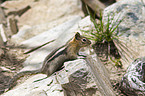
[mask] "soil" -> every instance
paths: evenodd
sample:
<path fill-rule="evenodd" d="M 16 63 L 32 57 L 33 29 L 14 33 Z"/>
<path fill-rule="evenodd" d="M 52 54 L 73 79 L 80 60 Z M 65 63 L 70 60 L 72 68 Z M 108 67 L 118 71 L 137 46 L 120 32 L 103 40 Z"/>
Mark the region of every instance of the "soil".
<path fill-rule="evenodd" d="M 5 47 L 7 46 L 2 46 L 0 49 L 1 49 L 0 52 L 1 53 L 0 56 L 0 94 L 2 94 L 7 87 L 8 85 L 9 80 L 11 79 L 13 75 L 17 73 L 21 68 L 22 70 L 22 64 L 25 59 L 27 55 L 23 54 L 24 49 L 14 47 L 14 45 L 10 45 L 12 46 L 7 47 L 9 46 Z"/>

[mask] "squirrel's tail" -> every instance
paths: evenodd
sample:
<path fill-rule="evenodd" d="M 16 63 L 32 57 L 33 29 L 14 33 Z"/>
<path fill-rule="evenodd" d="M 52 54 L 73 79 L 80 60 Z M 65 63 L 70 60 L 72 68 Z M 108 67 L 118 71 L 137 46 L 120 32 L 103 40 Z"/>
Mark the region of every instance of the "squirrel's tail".
<path fill-rule="evenodd" d="M 8 86 L 8 88 L 4 91 L 7 91 L 11 89 L 12 88 L 14 88 L 12 87 L 16 85 L 16 82 L 19 78 L 24 76 L 25 75 L 29 75 L 41 73 L 41 71 L 39 70 L 34 70 L 32 71 L 23 71 L 19 73 L 12 77 L 14 78 L 10 79 Z"/>

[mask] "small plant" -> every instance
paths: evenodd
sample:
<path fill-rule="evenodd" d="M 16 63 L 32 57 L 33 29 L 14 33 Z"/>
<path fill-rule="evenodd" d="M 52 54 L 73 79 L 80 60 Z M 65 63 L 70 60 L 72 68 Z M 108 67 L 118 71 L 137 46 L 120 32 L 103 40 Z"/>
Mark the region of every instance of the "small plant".
<path fill-rule="evenodd" d="M 120 59 L 121 57 L 114 43 L 114 40 L 118 40 L 119 36 L 123 34 L 119 34 L 118 25 L 119 27 L 119 25 L 123 20 L 124 19 L 120 20 L 119 16 L 115 21 L 114 18 L 114 13 L 113 15 L 109 14 L 107 15 L 108 19 L 107 18 L 106 25 L 104 22 L 102 17 L 102 13 L 100 11 L 100 15 L 99 22 L 97 22 L 93 15 L 88 11 L 89 15 L 90 15 L 90 19 L 92 22 L 94 26 L 95 27 L 90 30 L 81 30 L 84 34 L 86 36 L 90 39 L 96 42 L 95 43 L 93 46 L 93 47 L 95 50 L 98 56 L 102 57 L 104 53 L 106 57 L 105 62 L 107 58 L 108 60 L 108 57 L 109 55 L 114 56 L 116 60 L 113 61 L 121 62 L 120 61 Z M 112 18 L 111 19 L 108 17 L 112 16 Z M 116 63 L 115 63 L 116 65 L 118 64 Z"/>
<path fill-rule="evenodd" d="M 89 13 L 90 15 L 90 19 L 93 23 L 94 27 L 93 29 L 88 31 L 89 30 L 85 31 L 87 30 L 81 30 L 82 32 L 87 33 L 86 35 L 88 38 L 97 42 L 109 42 L 113 40 L 114 39 L 118 39 L 118 38 L 120 35 L 119 36 L 119 32 L 118 29 L 116 33 L 115 31 L 118 27 L 119 25 L 123 20 L 124 19 L 120 20 L 119 21 L 119 17 L 115 22 L 116 23 L 113 23 L 114 15 L 113 13 L 113 17 L 112 19 L 108 18 L 111 16 L 110 15 L 109 13 L 108 16 L 107 24 L 105 25 L 103 21 L 102 14 L 100 11 L 100 17 L 99 21 L 101 22 L 96 22 L 96 20 L 91 14 L 92 13 Z"/>

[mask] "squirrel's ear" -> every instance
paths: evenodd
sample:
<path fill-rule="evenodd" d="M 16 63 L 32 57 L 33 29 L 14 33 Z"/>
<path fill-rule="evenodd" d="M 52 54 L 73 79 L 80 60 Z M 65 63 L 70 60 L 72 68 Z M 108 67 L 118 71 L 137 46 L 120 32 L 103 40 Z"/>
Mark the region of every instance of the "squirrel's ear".
<path fill-rule="evenodd" d="M 80 33 L 78 31 L 75 35 L 75 39 L 77 39 L 77 41 L 80 37 Z"/>

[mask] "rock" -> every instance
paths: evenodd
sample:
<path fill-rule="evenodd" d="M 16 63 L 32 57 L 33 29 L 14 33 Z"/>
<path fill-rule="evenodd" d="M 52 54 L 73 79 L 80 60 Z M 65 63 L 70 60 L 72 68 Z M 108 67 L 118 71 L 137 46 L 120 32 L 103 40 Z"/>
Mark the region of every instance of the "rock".
<path fill-rule="evenodd" d="M 81 1 L 75 0 L 64 0 L 59 2 L 56 0 L 24 0 L 16 1 L 17 0 L 13 1 L 7 1 L 1 5 L 6 8 L 6 13 L 8 13 L 13 11 L 17 9 L 21 9 L 29 5 L 32 8 L 27 11 L 21 16 L 17 18 L 19 22 L 18 23 L 19 28 L 23 27 L 25 25 L 33 26 L 46 23 L 51 23 L 52 21 L 52 25 L 50 24 L 52 26 L 51 28 L 64 22 L 70 19 L 74 16 L 79 15 L 79 16 L 83 16 L 83 14 L 81 8 Z"/>
<path fill-rule="evenodd" d="M 19 20 L 20 22 L 25 23 L 21 25 L 31 25 L 42 24 L 46 22 L 50 22 L 60 18 L 62 18 L 66 17 L 66 21 L 67 20 L 71 18 L 67 18 L 68 17 L 75 15 L 79 15 L 81 16 L 83 15 L 81 9 L 81 2 L 77 0 L 64 0 L 60 2 L 59 2 L 56 0 L 48 0 L 50 1 L 46 0 L 39 0 L 39 2 L 35 2 L 35 3 L 30 11 L 22 16 Z M 60 24 L 58 21 L 57 24 Z"/>
<path fill-rule="evenodd" d="M 133 61 L 128 68 L 126 73 L 123 77 L 120 84 L 120 89 L 126 94 L 130 96 L 139 96 L 137 95 L 142 96 L 144 96 L 145 94 L 145 57 L 140 57 L 142 58 L 139 58 Z"/>
<path fill-rule="evenodd" d="M 20 9 L 26 7 L 27 5 L 31 5 L 31 6 L 35 3 L 34 0 L 26 0 L 20 1 L 15 0 L 11 1 L 6 1 L 1 4 L 2 7 L 7 8 L 3 11 L 5 11 L 6 15 L 10 12 L 12 12 L 12 11 Z"/>
<path fill-rule="evenodd" d="M 19 96 L 21 93 L 21 96 L 29 96 L 33 95 L 38 96 L 63 96 L 67 94 L 73 94 L 74 91 L 77 95 L 78 95 L 82 96 L 88 94 L 91 96 L 94 95 L 100 94 L 98 91 L 98 86 L 97 88 L 95 81 L 94 83 L 93 77 L 89 70 L 85 61 L 86 60 L 81 59 L 77 59 L 77 60 L 65 62 L 64 64 L 65 68 L 45 79 L 46 75 L 44 74 L 39 74 L 32 76 L 25 81 L 24 83 L 20 84 L 19 84 L 11 90 L 2 95 L 3 96 L 11 96 L 12 94 L 15 96 Z M 23 46 L 27 46 L 27 48 L 33 47 L 41 44 L 50 40 L 56 39 L 55 41 L 31 53 L 24 63 L 24 68 L 20 71 L 28 70 L 32 70 L 36 69 L 41 68 L 44 58 L 54 49 L 63 45 L 69 40 L 73 37 L 76 31 L 81 29 L 85 27 L 83 26 L 88 26 L 92 25 L 92 24 L 89 17 L 87 17 L 80 21 L 79 22 L 80 18 L 75 18 L 50 30 L 40 34 L 36 36 L 21 43 Z M 73 23 L 71 26 L 71 22 L 75 22 L 79 21 L 77 24 Z M 39 79 L 44 79 L 42 80 Z"/>
<path fill-rule="evenodd" d="M 134 62 L 131 60 L 128 62 L 132 62 L 130 65 L 124 62 L 124 59 L 123 62 L 123 67 L 126 69 L 128 67 L 126 74 L 122 77 L 120 88 L 126 95 L 133 96 L 138 96 L 139 94 L 142 96 L 144 96 L 145 94 L 145 88 L 144 83 L 145 85 L 144 79 L 145 59 L 144 55 L 145 53 L 145 43 L 144 45 L 145 39 L 145 17 L 145 6 L 143 2 L 145 2 L 145 0 L 119 0 L 119 1 L 108 7 L 104 10 L 103 18 L 104 22 L 107 22 L 108 18 L 108 14 L 111 21 L 111 19 L 113 19 L 112 23 L 110 27 L 114 26 L 113 25 L 113 24 L 117 24 L 119 20 L 123 20 L 118 27 L 119 31 L 119 34 L 124 34 L 119 38 L 118 38 L 123 44 L 127 46 L 128 52 L 130 51 L 132 53 L 129 55 L 131 58 L 132 59 L 137 58 L 140 58 L 139 59 L 134 60 Z M 125 55 L 126 55 L 123 51 L 121 52 Z M 135 54 L 135 56 L 131 55 L 132 54 Z M 141 58 L 138 57 L 144 57 L 142 58 Z M 119 19 L 118 20 L 118 21 L 115 20 Z M 126 56 L 127 58 L 129 57 L 127 56 Z"/>
<path fill-rule="evenodd" d="M 66 68 L 58 74 L 57 78 L 62 87 L 64 91 L 64 94 L 66 94 L 66 96 L 72 96 L 76 95 L 85 96 L 86 94 L 90 94 L 88 95 L 91 96 L 95 94 L 96 94 L 97 88 L 97 87 L 93 79 L 92 75 L 89 70 L 86 64 L 85 60 L 78 59 L 78 60 L 67 62 L 65 64 Z"/>
<path fill-rule="evenodd" d="M 130 62 L 134 59 L 139 57 L 144 56 L 145 52 L 145 43 L 144 45 L 145 39 L 145 30 L 144 32 L 145 24 L 145 11 L 144 3 L 141 2 L 144 1 L 145 3 L 145 0 L 121 0 L 117 2 L 106 8 L 105 9 L 103 14 L 103 18 L 104 22 L 107 22 L 108 18 L 108 15 L 110 15 L 109 18 L 114 20 L 111 21 L 113 22 L 110 27 L 114 25 L 113 24 L 117 25 L 119 20 L 123 20 L 118 27 L 120 36 L 122 34 L 119 39 L 119 40 L 123 42 L 124 45 L 126 45 L 129 51 L 126 52 L 132 51 L 130 53 L 132 54 L 129 58 L 131 57 L 132 59 L 131 58 Z M 124 61 L 123 67 L 124 65 L 126 69 L 129 64 L 126 64 Z M 120 19 L 117 21 L 115 20 Z M 127 53 L 122 53 L 125 54 Z"/>
<path fill-rule="evenodd" d="M 75 18 L 71 20 L 52 29 L 34 37 L 23 42 L 20 44 L 28 48 L 36 47 L 37 46 L 49 41 L 56 39 L 55 41 L 45 46 L 40 49 L 39 49 L 32 53 L 30 55 L 26 60 L 24 63 L 25 64 L 23 65 L 28 67 L 28 64 L 31 70 L 32 66 L 35 68 L 41 68 L 41 65 L 44 59 L 50 52 L 56 48 L 57 48 L 63 45 L 74 36 L 75 32 L 78 32 L 75 30 L 79 30 L 79 28 L 83 28 L 83 26 L 87 26 L 92 24 L 89 17 L 88 17 L 84 18 L 84 19 L 80 21 L 79 22 L 80 18 Z M 36 42 L 33 44 L 31 43 Z M 79 23 L 76 23 L 77 22 Z"/>
<path fill-rule="evenodd" d="M 46 92 L 42 90 L 35 90 L 37 91 L 33 91 L 25 95 L 26 96 L 47 96 Z"/>
<path fill-rule="evenodd" d="M 121 33 L 125 33 L 122 35 L 128 36 L 126 37 L 132 36 L 137 38 L 143 40 L 145 34 L 144 31 L 145 24 L 144 26 L 145 20 L 144 22 L 145 18 L 144 6 L 143 3 L 142 4 L 141 0 L 122 0 L 108 7 L 104 10 L 104 15 L 103 15 L 105 19 L 107 19 L 107 15 L 110 14 L 109 18 L 113 18 L 113 13 L 114 15 L 114 22 L 115 24 L 115 20 L 119 18 L 119 20 L 123 19 L 123 21 L 119 26 L 119 30 Z"/>
<path fill-rule="evenodd" d="M 47 76 L 43 74 L 38 74 L 34 76 L 33 76 L 25 81 L 25 82 L 17 86 L 15 89 L 11 90 L 1 96 L 20 96 L 21 93 L 21 96 L 44 96 L 42 95 L 47 96 L 55 96 L 55 94 L 57 94 L 56 96 L 63 96 L 62 94 L 64 93 L 59 90 L 62 90 L 61 86 L 58 84 L 57 83 L 56 78 L 55 80 L 55 76 L 52 76 L 48 78 L 44 79 L 42 78 L 44 78 Z M 38 79 L 42 79 L 44 80 L 38 81 L 36 80 L 40 80 Z"/>
<path fill-rule="evenodd" d="M 36 47 L 37 46 L 45 43 L 52 40 L 56 40 L 54 42 L 47 45 L 39 49 L 32 53 L 31 54 L 26 60 L 24 63 L 24 66 L 30 65 L 29 66 L 33 65 L 34 67 L 34 64 L 36 68 L 40 68 L 41 67 L 40 65 L 43 61 L 46 56 L 53 50 L 56 48 L 57 48 L 65 44 L 69 39 L 73 37 L 75 33 L 74 33 L 77 28 L 79 27 L 75 26 L 72 26 L 81 19 L 79 18 L 81 17 L 76 17 L 78 18 L 75 18 L 56 27 L 51 29 L 48 31 L 42 33 L 30 39 L 26 40 L 20 44 L 23 46 L 24 46 L 28 48 Z M 31 43 L 36 42 L 33 44 Z"/>
<path fill-rule="evenodd" d="M 68 86 L 66 92 L 74 92 L 78 95 L 83 96 L 85 96 L 82 94 L 89 94 L 89 96 L 96 95 L 94 94 L 99 94 L 97 90 L 97 87 L 92 78 L 93 78 L 87 66 L 85 61 L 80 59 L 76 60 L 67 62 L 64 64 L 65 67 L 66 68 L 56 73 L 56 75 L 54 74 L 51 76 L 45 79 L 42 78 L 44 78 L 47 76 L 43 74 L 38 74 L 34 76 L 33 76 L 28 79 L 23 83 L 17 86 L 13 89 L 2 95 L 3 96 L 11 96 L 13 93 L 13 96 L 19 96 L 21 93 L 21 96 L 44 96 L 64 96 L 64 91 L 62 91 L 66 89 L 66 86 Z M 44 80 L 38 81 L 36 80 L 42 79 Z M 71 91 L 70 88 L 70 86 L 71 87 Z M 68 91 L 69 89 L 70 91 Z M 70 94 L 72 93 L 68 93 Z M 42 93 L 43 95 L 41 95 Z M 71 86 L 70 85 L 71 83 Z"/>
<path fill-rule="evenodd" d="M 56 27 L 56 23 L 55 25 L 56 22 L 50 22 L 52 23 L 48 23 L 32 26 L 32 27 L 27 25 L 23 26 L 17 34 L 12 36 L 11 41 L 12 42 L 18 44 L 20 44 L 22 42 L 35 36 L 42 33 L 45 34 L 43 32 L 47 33 L 45 32 L 48 31 L 46 32 L 53 30 L 53 31 L 56 30 L 55 27 L 53 28 L 54 24 Z M 61 27 L 65 24 L 68 26 L 65 27 L 60 29 L 64 29 L 65 31 L 65 28 L 68 28 L 72 26 L 79 21 L 81 17 L 79 16 L 72 16 L 72 17 L 69 21 L 68 19 L 68 23 L 66 20 L 67 23 L 64 22 L 64 24 L 58 26 Z M 52 29 L 50 29 L 51 27 Z M 50 36 L 49 38 L 51 38 Z"/>
<path fill-rule="evenodd" d="M 56 0 L 22 0 L 18 1 L 7 1 L 2 4 L 2 5 L 5 9 L 6 14 L 17 11 L 27 6 L 30 6 L 30 9 L 25 12 L 20 16 L 11 16 L 18 20 L 17 21 L 19 31 L 18 34 L 14 35 L 12 38 L 13 43 L 17 42 L 17 44 L 21 43 L 18 41 L 22 41 L 21 42 L 45 31 L 47 31 L 52 28 L 69 20 L 76 17 L 77 16 L 83 16 L 83 13 L 81 9 L 81 1 L 75 0 L 64 0 L 60 2 L 59 2 Z M 9 15 L 8 17 L 10 17 Z"/>

